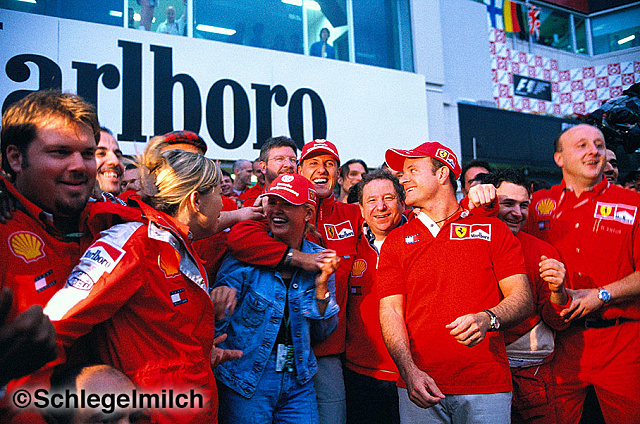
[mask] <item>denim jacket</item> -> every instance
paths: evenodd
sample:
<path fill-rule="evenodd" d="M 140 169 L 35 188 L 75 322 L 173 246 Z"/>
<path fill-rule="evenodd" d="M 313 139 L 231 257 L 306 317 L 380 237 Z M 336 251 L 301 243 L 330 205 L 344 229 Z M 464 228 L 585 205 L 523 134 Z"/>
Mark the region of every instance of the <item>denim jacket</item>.
<path fill-rule="evenodd" d="M 240 262 L 231 255 L 226 256 L 219 270 L 214 287 L 227 286 L 237 290 L 237 302 L 234 313 L 216 322 L 216 336 L 227 332 L 228 338 L 218 346 L 224 349 L 237 349 L 243 351 L 243 357 L 220 364 L 214 371 L 216 378 L 244 397 L 251 398 L 262 375 L 275 343 L 281 324 L 285 308 L 286 287 L 279 272 L 273 268 L 256 267 Z M 293 276 L 289 288 L 288 301 L 296 378 L 301 385 L 307 382 L 316 374 L 317 364 L 310 344 L 323 340 L 337 328 L 339 307 L 335 299 L 335 281 L 332 274 L 328 282 L 328 289 L 331 295 L 324 315 L 320 315 L 316 301 L 315 280 L 317 274 L 298 269 Z M 324 250 L 319 246 L 304 239 L 301 251 L 308 253 L 316 253 Z"/>

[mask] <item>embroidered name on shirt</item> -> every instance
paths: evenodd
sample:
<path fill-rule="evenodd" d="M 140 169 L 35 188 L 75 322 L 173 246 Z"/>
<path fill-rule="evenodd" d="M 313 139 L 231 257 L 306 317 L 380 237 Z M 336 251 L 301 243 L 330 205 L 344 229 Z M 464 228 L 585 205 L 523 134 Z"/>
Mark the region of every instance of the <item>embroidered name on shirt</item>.
<path fill-rule="evenodd" d="M 33 233 L 24 231 L 20 231 L 12 234 L 9 238 L 9 247 L 14 255 L 21 258 L 28 263 L 36 261 L 45 256 L 44 249 L 44 243 L 40 237 Z"/>
<path fill-rule="evenodd" d="M 623 204 L 617 204 L 601 202 L 597 202 L 594 217 L 595 219 L 612 220 L 620 222 L 629 225 L 633 225 L 636 215 L 637 207 Z"/>
<path fill-rule="evenodd" d="M 354 232 L 352 227 L 350 221 L 346 221 L 339 224 L 334 225 L 330 224 L 324 224 L 327 238 L 329 240 L 342 240 L 350 237 L 354 237 Z"/>
<path fill-rule="evenodd" d="M 475 224 L 471 225 L 459 224 L 452 224 L 450 232 L 450 239 L 453 240 L 480 239 L 488 241 L 492 240 L 491 239 L 491 224 Z"/>
<path fill-rule="evenodd" d="M 413 235 L 405 237 L 405 243 L 408 244 L 416 243 L 420 241 L 419 234 L 414 234 L 416 235 Z"/>
<path fill-rule="evenodd" d="M 50 270 L 34 279 L 35 289 L 37 293 L 39 293 L 48 288 L 56 284 L 56 281 L 52 278 L 53 271 L 51 268 Z"/>
<path fill-rule="evenodd" d="M 355 260 L 352 266 L 351 275 L 353 277 L 362 277 L 362 276 L 367 268 L 367 264 L 365 260 L 363 259 L 357 259 L 359 260 Z"/>
<path fill-rule="evenodd" d="M 185 298 L 183 298 L 184 294 L 183 294 L 185 290 L 183 288 L 181 289 L 175 290 L 170 292 L 171 299 L 173 303 L 174 307 L 187 302 L 188 300 Z"/>

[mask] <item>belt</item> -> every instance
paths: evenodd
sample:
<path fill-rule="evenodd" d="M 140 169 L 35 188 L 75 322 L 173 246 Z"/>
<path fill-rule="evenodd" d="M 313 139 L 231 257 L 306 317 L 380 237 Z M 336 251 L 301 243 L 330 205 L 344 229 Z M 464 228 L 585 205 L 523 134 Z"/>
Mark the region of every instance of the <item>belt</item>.
<path fill-rule="evenodd" d="M 622 317 L 612 319 L 592 318 L 583 318 L 573 321 L 574 325 L 588 329 L 592 328 L 597 329 L 607 328 L 623 324 L 623 323 L 637 321 L 634 319 Z"/>

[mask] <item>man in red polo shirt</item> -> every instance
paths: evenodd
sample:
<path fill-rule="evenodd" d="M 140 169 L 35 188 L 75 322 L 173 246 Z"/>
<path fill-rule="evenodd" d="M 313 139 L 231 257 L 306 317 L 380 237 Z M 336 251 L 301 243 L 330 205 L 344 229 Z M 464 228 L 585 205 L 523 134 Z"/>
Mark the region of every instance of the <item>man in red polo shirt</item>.
<path fill-rule="evenodd" d="M 376 170 L 363 176 L 361 181 L 351 188 L 351 192 L 356 194 L 365 221 L 349 279 L 349 290 L 347 304 L 347 332 L 344 369 L 347 403 L 347 421 L 351 424 L 369 424 L 376 423 L 399 424 L 398 398 L 396 383 L 399 377 L 397 368 L 387 350 L 383 340 L 379 321 L 378 298 L 374 290 L 379 251 L 390 232 L 408 221 L 403 214 L 405 192 L 397 178 L 388 172 Z"/>
<path fill-rule="evenodd" d="M 57 291 L 62 288 L 69 274 L 93 238 L 90 233 L 80 233 L 83 220 L 88 211 L 87 204 L 96 184 L 96 164 L 95 155 L 100 129 L 94 107 L 72 94 L 52 90 L 32 93 L 8 108 L 3 115 L 1 135 L 2 167 L 10 180 L 0 177 L 17 203 L 12 219 L 0 226 L 0 239 L 4 245 L 0 252 L 0 288 L 12 290 L 12 303 L 7 312 L 3 304 L 3 325 L 9 325 L 30 314 L 34 319 L 23 323 L 38 324 L 26 336 L 37 336 L 38 327 L 51 322 L 42 316 L 42 308 Z M 19 360 L 25 370 L 33 371 L 55 357 L 55 348 L 41 342 L 40 346 L 43 350 L 34 349 Z M 3 410 L 12 396 L 8 393 L 0 406 L 0 414 L 9 422 L 9 410 Z M 17 422 L 38 422 L 36 417 L 11 417 Z M 14 370 L 11 379 L 25 375 Z M 9 391 L 23 383 L 14 381 Z"/>
<path fill-rule="evenodd" d="M 570 304 L 564 282 L 566 272 L 556 249 L 549 244 L 520 230 L 525 224 L 529 214 L 531 183 L 520 170 L 507 169 L 487 174 L 482 183 L 495 185 L 499 204 L 498 218 L 504 222 L 521 243 L 528 277 L 536 305 L 536 312 L 518 325 L 504 332 L 506 348 L 511 370 L 513 385 L 512 423 L 545 424 L 555 423 L 555 414 L 553 402 L 553 384 L 549 364 L 553 356 L 555 331 L 564 330 L 569 324 L 560 316 L 560 312 Z"/>
<path fill-rule="evenodd" d="M 640 273 L 636 268 L 640 260 L 639 208 L 640 194 L 612 184 L 602 177 L 605 164 L 605 141 L 601 130 L 583 123 L 565 131 L 556 139 L 554 159 L 563 172 L 563 182 L 559 185 L 534 193 L 531 213 L 525 231 L 551 243 L 559 252 L 566 266 L 568 274 L 567 286 L 572 299 L 570 306 L 561 314 L 573 323 L 568 329 L 558 334 L 552 369 L 555 376 L 556 411 L 559 423 L 579 423 L 587 387 L 594 386 L 606 422 L 620 424 L 640 423 Z"/>
<path fill-rule="evenodd" d="M 339 159 L 338 151 L 334 144 L 326 140 L 315 140 L 306 144 L 301 153 L 298 172 L 312 182 L 318 196 L 318 204 L 315 221 L 316 233 L 306 235 L 308 239 L 336 252 L 342 260 L 335 275 L 336 283 L 336 301 L 340 307 L 338 328 L 328 338 L 314 346 L 314 351 L 318 360 L 318 371 L 314 379 L 318 400 L 320 423 L 344 423 L 346 419 L 346 400 L 340 355 L 345 351 L 347 284 L 357 247 L 357 240 L 362 229 L 362 219 L 358 206 L 336 202 L 333 192 L 338 177 Z M 236 258 L 247 263 L 266 266 L 296 266 L 311 270 L 317 270 L 316 259 L 321 260 L 323 254 L 307 255 L 274 240 L 267 234 L 265 223 L 256 221 L 237 224 L 230 232 L 227 243 Z"/>
<path fill-rule="evenodd" d="M 519 243 L 504 223 L 495 218 L 469 214 L 456 200 L 455 193 L 460 169 L 457 158 L 451 150 L 437 142 L 427 142 L 411 150 L 389 149 L 384 158 L 391 169 L 404 172 L 401 181 L 405 189 L 407 205 L 414 207 L 415 218 L 391 233 L 386 239 L 381 252 L 377 275 L 377 289 L 380 299 L 380 322 L 385 343 L 400 372 L 399 386 L 400 416 L 403 423 L 425 422 L 460 423 L 471 421 L 488 423 L 509 422 L 511 405 L 511 378 L 501 329 L 516 325 L 532 313 L 533 302 Z"/>

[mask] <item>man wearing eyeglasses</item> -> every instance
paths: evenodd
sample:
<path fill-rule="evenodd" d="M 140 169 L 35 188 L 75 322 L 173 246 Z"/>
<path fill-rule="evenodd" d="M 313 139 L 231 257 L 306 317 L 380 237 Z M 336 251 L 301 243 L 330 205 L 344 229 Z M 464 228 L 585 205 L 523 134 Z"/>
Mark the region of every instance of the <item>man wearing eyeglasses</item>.
<path fill-rule="evenodd" d="M 241 197 L 243 201 L 243 207 L 256 205 L 256 199 L 264 192 L 264 187 L 268 187 L 275 178 L 282 174 L 290 174 L 295 172 L 297 165 L 297 146 L 293 140 L 284 136 L 272 137 L 266 140 L 261 149 L 259 160 L 260 171 L 265 175 L 265 183 L 261 190 L 254 190 L 258 185 L 246 192 L 246 195 Z"/>

